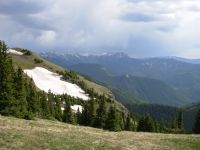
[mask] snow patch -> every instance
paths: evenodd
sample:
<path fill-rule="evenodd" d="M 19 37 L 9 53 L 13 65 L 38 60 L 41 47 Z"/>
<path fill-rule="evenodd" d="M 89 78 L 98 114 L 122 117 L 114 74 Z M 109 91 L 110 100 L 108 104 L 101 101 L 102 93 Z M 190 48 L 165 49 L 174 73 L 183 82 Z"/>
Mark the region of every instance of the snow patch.
<path fill-rule="evenodd" d="M 61 76 L 46 69 L 41 67 L 36 67 L 33 69 L 28 70 L 24 70 L 25 73 L 30 77 L 31 77 L 38 88 L 46 92 L 49 92 L 47 91 L 51 90 L 51 92 L 58 95 L 63 94 L 67 94 L 73 97 L 78 98 L 85 100 L 89 100 L 90 99 L 87 93 L 86 95 L 85 93 L 80 87 L 75 84 L 74 84 L 64 81 L 61 80 Z"/>
<path fill-rule="evenodd" d="M 14 49 L 10 49 L 9 48 L 8 53 L 16 55 L 23 55 L 23 53 L 15 50 Z"/>
<path fill-rule="evenodd" d="M 63 107 L 61 107 L 61 110 L 64 111 L 66 109 Z"/>
<path fill-rule="evenodd" d="M 78 108 L 79 110 L 82 114 L 83 108 L 81 105 L 72 105 L 71 108 L 73 112 L 77 113 L 78 112 Z M 61 110 L 64 111 L 66 109 L 63 107 L 61 107 Z"/>
<path fill-rule="evenodd" d="M 83 109 L 84 108 L 80 105 L 73 105 L 72 107 L 71 105 L 71 108 L 74 112 L 78 112 L 78 108 L 81 113 Z"/>

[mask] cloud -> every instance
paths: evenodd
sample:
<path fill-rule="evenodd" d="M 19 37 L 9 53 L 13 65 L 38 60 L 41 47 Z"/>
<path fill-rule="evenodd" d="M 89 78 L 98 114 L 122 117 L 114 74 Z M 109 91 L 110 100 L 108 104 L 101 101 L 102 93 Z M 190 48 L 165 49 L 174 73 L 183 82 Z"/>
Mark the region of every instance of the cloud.
<path fill-rule="evenodd" d="M 42 31 L 41 35 L 39 36 L 37 40 L 38 40 L 38 42 L 44 45 L 44 44 L 47 45 L 52 44 L 50 43 L 55 42 L 56 38 L 56 32 L 54 31 L 48 30 L 50 31 Z"/>
<path fill-rule="evenodd" d="M 10 0 L 1 0 L 0 3 L 0 13 L 2 14 L 14 16 L 17 15 L 29 14 L 33 14 L 41 11 L 44 8 L 44 4 L 43 6 L 40 0 L 40 3 L 36 3 L 32 0 L 28 1 L 22 0 L 14 0 L 16 1 Z"/>
<path fill-rule="evenodd" d="M 122 14 L 124 15 L 119 18 L 126 21 L 141 22 L 150 22 L 159 20 L 159 18 L 157 18 L 151 15 L 140 13 L 130 13 L 126 14 Z"/>
<path fill-rule="evenodd" d="M 194 49 L 190 49 L 186 51 L 183 51 L 183 54 L 182 52 L 180 56 L 183 57 L 196 58 L 200 58 L 200 54 L 199 51 L 200 53 L 200 48 L 192 48 Z"/>
<path fill-rule="evenodd" d="M 198 29 L 200 25 L 200 4 L 198 0 L 179 0 L 175 1 L 171 0 L 90 0 L 42 0 L 38 1 L 30 0 L 0 0 L 0 39 L 6 40 L 10 46 L 21 46 L 39 51 L 44 50 L 68 50 L 76 52 L 95 51 L 122 51 L 136 57 L 162 56 L 169 55 L 173 55 L 189 57 L 200 57 L 200 53 L 196 45 L 200 45 L 200 32 Z"/>

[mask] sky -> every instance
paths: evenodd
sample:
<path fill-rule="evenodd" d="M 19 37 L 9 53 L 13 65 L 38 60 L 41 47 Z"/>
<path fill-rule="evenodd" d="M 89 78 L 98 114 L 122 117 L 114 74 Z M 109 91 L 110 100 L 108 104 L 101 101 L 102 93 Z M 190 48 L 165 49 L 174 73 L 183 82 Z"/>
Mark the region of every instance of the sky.
<path fill-rule="evenodd" d="M 33 50 L 38 52 L 49 51 L 59 51 L 79 53 L 94 52 L 100 53 L 103 52 L 123 52 L 128 54 L 133 57 L 148 57 L 171 56 L 176 56 L 188 58 L 200 58 L 200 0 L 38 0 L 0 0 L 0 39 L 6 41 L 9 47 L 21 47 Z"/>

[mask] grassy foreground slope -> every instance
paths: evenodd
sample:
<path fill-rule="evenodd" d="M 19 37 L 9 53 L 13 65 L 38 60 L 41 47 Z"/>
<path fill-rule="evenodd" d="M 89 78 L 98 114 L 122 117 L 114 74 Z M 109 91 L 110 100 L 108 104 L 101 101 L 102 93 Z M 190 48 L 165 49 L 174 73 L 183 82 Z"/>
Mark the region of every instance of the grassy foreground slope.
<path fill-rule="evenodd" d="M 190 150 L 192 149 L 196 150 L 200 149 L 200 135 L 183 135 L 161 134 L 150 133 L 128 132 L 110 132 L 92 128 L 79 126 L 75 126 L 55 121 L 44 120 L 38 119 L 30 121 L 15 118 L 11 117 L 6 117 L 0 116 L 0 150 L 15 149 L 35 149 L 39 150 L 48 149 L 58 150 L 62 149 L 69 150 L 108 150 L 130 150 L 139 149 L 141 150 L 156 149 L 160 150 L 165 149 L 178 149 Z"/>

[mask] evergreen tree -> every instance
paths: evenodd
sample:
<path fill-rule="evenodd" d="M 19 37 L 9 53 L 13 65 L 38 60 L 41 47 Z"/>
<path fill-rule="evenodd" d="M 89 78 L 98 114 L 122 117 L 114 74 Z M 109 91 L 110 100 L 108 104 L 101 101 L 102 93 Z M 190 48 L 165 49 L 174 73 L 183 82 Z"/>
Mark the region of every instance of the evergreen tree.
<path fill-rule="evenodd" d="M 62 120 L 62 115 L 61 106 L 61 102 L 58 96 L 56 96 L 55 99 L 55 104 L 56 102 L 55 107 L 55 118 L 60 121 Z"/>
<path fill-rule="evenodd" d="M 183 130 L 184 129 L 183 118 L 183 112 L 184 111 L 180 110 L 178 115 L 177 122 L 178 129 Z"/>
<path fill-rule="evenodd" d="M 81 123 L 82 119 L 81 121 L 82 115 L 80 111 L 78 107 L 78 109 L 76 115 L 77 120 L 77 124 L 81 124 L 82 122 Z"/>
<path fill-rule="evenodd" d="M 145 131 L 146 130 L 145 123 L 145 117 L 143 115 L 139 120 L 138 122 L 137 131 Z"/>
<path fill-rule="evenodd" d="M 160 133 L 166 132 L 165 131 L 165 127 L 163 122 L 162 120 L 158 126 L 158 129 Z"/>
<path fill-rule="evenodd" d="M 13 96 L 14 92 L 13 77 L 14 73 L 13 70 L 12 61 L 10 57 L 8 56 L 7 51 L 8 49 L 6 45 L 3 41 L 0 41 L 0 113 L 4 115 L 13 115 L 14 111 L 14 98 Z"/>
<path fill-rule="evenodd" d="M 154 122 L 154 132 L 159 132 L 159 127 L 158 122 L 154 120 L 153 124 Z"/>
<path fill-rule="evenodd" d="M 120 113 L 119 117 L 121 130 L 125 130 L 126 126 L 126 123 L 127 117 L 125 117 L 125 114 L 121 112 Z"/>
<path fill-rule="evenodd" d="M 30 112 L 36 115 L 39 111 L 39 99 L 37 95 L 36 89 L 32 79 L 31 79 L 28 84 L 27 87 L 27 98 L 28 108 L 29 112 Z"/>
<path fill-rule="evenodd" d="M 14 115 L 17 117 L 24 118 L 27 116 L 27 106 L 28 108 L 27 104 L 26 95 L 25 86 L 25 82 L 22 69 L 20 68 L 18 68 L 15 74 L 14 79 L 15 90 L 14 94 L 15 100 L 15 105 L 16 109 L 14 110 L 16 110 Z"/>
<path fill-rule="evenodd" d="M 40 94 L 41 98 L 40 96 L 41 109 L 42 113 L 42 117 L 48 119 L 50 117 L 50 113 L 49 106 L 47 101 L 47 97 L 45 93 L 44 92 L 44 91 Z"/>
<path fill-rule="evenodd" d="M 199 134 L 200 134 L 200 109 L 199 109 L 196 116 L 194 125 L 193 130 L 194 133 Z"/>
<path fill-rule="evenodd" d="M 177 129 L 178 127 L 178 123 L 177 118 L 174 118 L 171 122 L 171 128 L 173 129 Z"/>
<path fill-rule="evenodd" d="M 55 105 L 54 96 L 56 96 L 52 93 L 51 92 L 49 89 L 48 94 L 48 104 L 50 112 L 50 116 L 52 117 L 55 117 Z"/>
<path fill-rule="evenodd" d="M 129 114 L 126 120 L 126 124 L 125 128 L 130 131 L 136 131 L 137 125 L 136 120 L 135 122 L 136 118 L 135 120 L 135 116 L 132 112 L 131 114 Z"/>
<path fill-rule="evenodd" d="M 134 121 L 133 120 L 130 114 L 129 114 L 126 119 L 125 130 L 130 131 L 134 131 L 135 129 Z"/>
<path fill-rule="evenodd" d="M 90 125 L 89 111 L 89 104 L 85 103 L 87 104 L 84 104 L 82 113 L 81 118 L 81 124 L 86 126 Z"/>
<path fill-rule="evenodd" d="M 63 115 L 63 122 L 74 124 L 75 124 L 75 120 L 74 115 L 71 109 L 71 104 L 69 100 L 66 100 L 65 103 L 65 109 Z"/>
<path fill-rule="evenodd" d="M 89 114 L 89 124 L 90 126 L 94 126 L 96 115 L 96 106 L 95 99 L 94 101 L 93 99 L 89 101 L 88 116 Z"/>
<path fill-rule="evenodd" d="M 106 122 L 106 129 L 110 130 L 111 131 L 119 131 L 121 130 L 121 126 L 120 123 L 121 125 L 120 119 L 119 112 L 117 112 L 116 108 L 113 106 L 112 105 L 108 114 L 108 116 Z"/>
<path fill-rule="evenodd" d="M 103 98 L 100 102 L 99 106 L 97 110 L 96 115 L 94 126 L 98 128 L 104 128 L 105 127 L 106 115 L 107 117 L 106 103 L 104 99 Z"/>
<path fill-rule="evenodd" d="M 154 122 L 150 116 L 151 115 L 146 115 L 148 116 L 141 117 L 138 123 L 137 131 L 150 132 L 154 132 L 155 131 Z"/>

